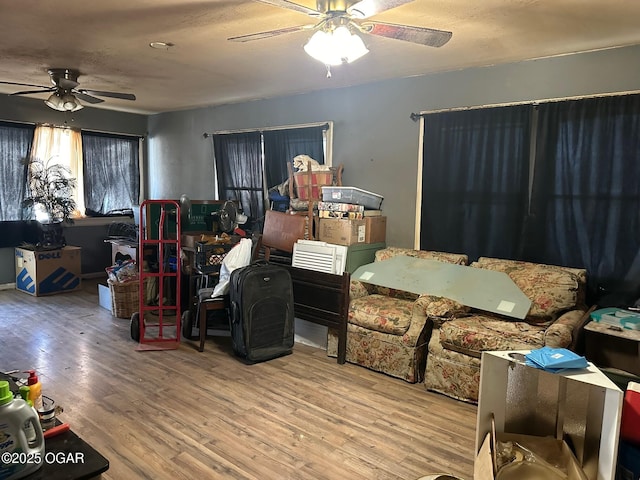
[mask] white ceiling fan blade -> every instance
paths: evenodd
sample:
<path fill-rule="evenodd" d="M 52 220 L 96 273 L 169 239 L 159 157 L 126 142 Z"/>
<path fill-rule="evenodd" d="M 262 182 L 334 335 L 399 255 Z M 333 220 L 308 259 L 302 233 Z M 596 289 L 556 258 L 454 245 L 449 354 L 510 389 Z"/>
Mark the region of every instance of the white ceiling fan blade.
<path fill-rule="evenodd" d="M 427 28 L 393 24 L 380 22 L 368 22 L 360 25 L 359 27 L 361 31 L 374 35 L 410 42 L 433 47 L 440 47 L 447 43 L 452 36 L 452 32 Z"/>
<path fill-rule="evenodd" d="M 258 2 L 287 9 L 296 11 L 314 17 L 318 17 L 324 15 L 318 11 L 302 5 L 292 2 L 288 0 L 253 0 Z"/>
<path fill-rule="evenodd" d="M 240 42 L 245 42 L 264 39 L 286 34 L 292 33 L 304 30 L 309 30 L 314 28 L 314 25 L 304 25 L 302 26 L 296 26 L 261 32 L 233 37 L 228 38 L 229 41 Z"/>
<path fill-rule="evenodd" d="M 413 1 L 415 0 L 362 0 L 347 8 L 347 13 L 351 15 L 353 18 L 360 19 L 364 19 L 379 13 L 402 5 Z"/>

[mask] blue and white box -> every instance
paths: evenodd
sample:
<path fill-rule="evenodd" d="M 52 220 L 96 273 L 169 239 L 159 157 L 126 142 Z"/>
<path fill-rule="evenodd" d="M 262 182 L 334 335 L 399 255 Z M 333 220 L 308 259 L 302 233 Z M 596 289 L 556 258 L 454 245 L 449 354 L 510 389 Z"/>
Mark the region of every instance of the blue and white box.
<path fill-rule="evenodd" d="M 60 249 L 39 251 L 22 248 L 15 248 L 16 289 L 34 296 L 41 296 L 73 291 L 79 289 L 81 285 L 81 247 L 71 246 L 66 246 Z"/>

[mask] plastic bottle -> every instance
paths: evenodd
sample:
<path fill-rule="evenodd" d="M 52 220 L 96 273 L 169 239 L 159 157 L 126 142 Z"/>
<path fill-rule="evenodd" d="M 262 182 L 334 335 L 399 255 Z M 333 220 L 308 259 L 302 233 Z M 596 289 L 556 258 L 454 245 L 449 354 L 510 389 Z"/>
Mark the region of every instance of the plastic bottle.
<path fill-rule="evenodd" d="M 24 373 L 30 373 L 26 384 L 30 387 L 29 395 L 29 399 L 33 404 L 33 406 L 36 410 L 38 412 L 43 410 L 42 389 L 37 375 L 36 374 L 35 370 L 29 370 Z"/>
<path fill-rule="evenodd" d="M 36 437 L 36 433 L 34 428 L 31 422 L 27 420 L 24 425 L 27 440 L 30 444 L 35 441 Z M 20 386 L 19 391 L 21 398 L 33 409 L 33 402 L 29 398 L 30 388 L 27 386 Z"/>
<path fill-rule="evenodd" d="M 45 451 L 43 433 L 36 411 L 21 398 L 14 398 L 7 381 L 0 381 L 0 478 L 7 480 L 14 480 L 22 478 L 37 470 L 42 466 Z M 27 421 L 35 432 L 35 439 L 29 443 L 25 429 Z"/>

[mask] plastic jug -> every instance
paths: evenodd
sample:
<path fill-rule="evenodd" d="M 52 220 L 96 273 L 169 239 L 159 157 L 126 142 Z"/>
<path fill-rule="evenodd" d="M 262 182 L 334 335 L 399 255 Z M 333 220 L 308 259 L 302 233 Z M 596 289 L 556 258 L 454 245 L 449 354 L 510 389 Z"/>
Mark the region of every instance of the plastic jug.
<path fill-rule="evenodd" d="M 22 478 L 37 470 L 42 466 L 45 452 L 43 433 L 36 410 L 21 398 L 14 398 L 7 381 L 0 381 L 0 480 L 13 480 Z M 35 431 L 35 437 L 31 433 Z"/>

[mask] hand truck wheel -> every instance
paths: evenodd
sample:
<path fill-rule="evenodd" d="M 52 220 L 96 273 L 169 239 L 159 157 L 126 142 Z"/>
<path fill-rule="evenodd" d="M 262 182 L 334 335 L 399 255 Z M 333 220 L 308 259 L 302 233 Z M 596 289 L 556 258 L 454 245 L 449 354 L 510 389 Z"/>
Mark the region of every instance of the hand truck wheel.
<path fill-rule="evenodd" d="M 193 329 L 193 316 L 190 310 L 187 310 L 183 312 L 181 319 L 182 326 L 181 331 L 182 337 L 190 340 L 194 339 L 192 331 Z"/>
<path fill-rule="evenodd" d="M 132 313 L 130 324 L 130 333 L 131 337 L 134 341 L 139 342 L 140 340 L 140 319 L 139 312 Z"/>

